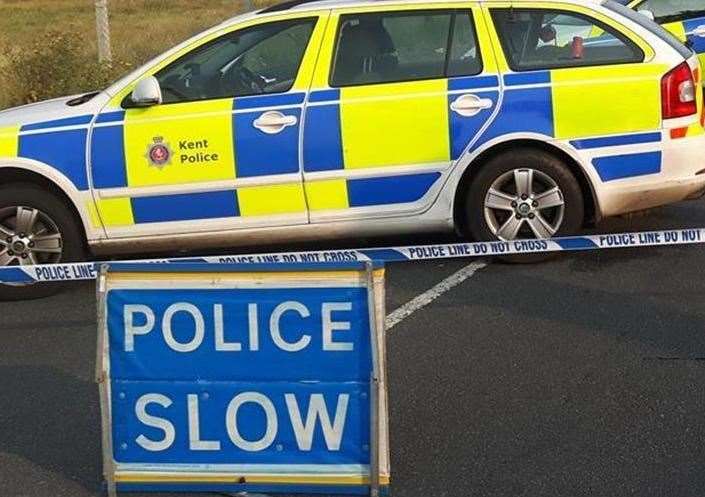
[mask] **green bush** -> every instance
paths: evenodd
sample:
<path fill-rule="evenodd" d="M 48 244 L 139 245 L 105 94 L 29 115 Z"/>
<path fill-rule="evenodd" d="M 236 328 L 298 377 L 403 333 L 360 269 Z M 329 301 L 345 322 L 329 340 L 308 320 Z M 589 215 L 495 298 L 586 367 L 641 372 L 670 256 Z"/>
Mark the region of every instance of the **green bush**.
<path fill-rule="evenodd" d="M 1 86 L 0 107 L 24 104 L 61 96 L 103 89 L 114 79 L 128 69 L 128 65 L 124 63 L 99 64 L 94 54 L 87 54 L 85 41 L 80 35 L 57 31 L 47 31 L 38 36 L 28 48 L 4 50 L 3 79 Z"/>
<path fill-rule="evenodd" d="M 237 0 L 123 0 L 110 2 L 112 46 L 114 62 L 110 64 L 98 64 L 97 59 L 93 2 L 86 0 L 0 0 L 0 109 L 60 96 L 103 89 L 110 83 L 163 51 L 208 27 L 223 21 L 242 10 L 242 3 Z M 281 0 L 252 0 L 254 6 L 259 8 Z"/>

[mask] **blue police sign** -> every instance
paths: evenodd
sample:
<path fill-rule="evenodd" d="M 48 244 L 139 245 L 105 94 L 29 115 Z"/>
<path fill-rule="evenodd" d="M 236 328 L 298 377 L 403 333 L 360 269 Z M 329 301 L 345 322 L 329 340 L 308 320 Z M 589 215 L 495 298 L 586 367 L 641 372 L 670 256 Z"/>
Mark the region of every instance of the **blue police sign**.
<path fill-rule="evenodd" d="M 196 491 L 251 491 L 292 493 L 375 494 L 389 484 L 386 402 L 383 360 L 383 269 L 359 263 L 331 266 L 115 265 L 103 269 L 100 278 L 99 380 L 101 387 L 105 476 L 111 491 L 173 490 Z"/>

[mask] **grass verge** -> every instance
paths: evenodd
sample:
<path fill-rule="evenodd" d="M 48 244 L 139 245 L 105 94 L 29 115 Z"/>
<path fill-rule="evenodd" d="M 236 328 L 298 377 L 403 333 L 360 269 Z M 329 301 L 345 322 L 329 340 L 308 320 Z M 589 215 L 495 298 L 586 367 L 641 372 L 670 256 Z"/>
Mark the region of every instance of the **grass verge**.
<path fill-rule="evenodd" d="M 94 2 L 90 0 L 0 0 L 0 109 L 60 96 L 102 89 L 110 82 L 181 41 L 207 28 L 236 15 L 244 10 L 243 2 L 236 0 L 109 0 L 113 61 L 109 64 L 98 64 L 97 57 Z M 270 0 L 254 0 L 254 6 L 259 7 L 274 2 Z"/>

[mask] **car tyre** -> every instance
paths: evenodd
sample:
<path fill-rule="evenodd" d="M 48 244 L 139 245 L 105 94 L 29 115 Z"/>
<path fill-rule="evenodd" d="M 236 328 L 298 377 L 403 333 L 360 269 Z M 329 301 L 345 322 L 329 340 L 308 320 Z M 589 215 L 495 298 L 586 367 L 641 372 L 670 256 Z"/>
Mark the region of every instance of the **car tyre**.
<path fill-rule="evenodd" d="M 584 200 L 580 186 L 567 165 L 556 156 L 534 148 L 518 148 L 495 156 L 482 166 L 471 183 L 466 197 L 465 212 L 469 234 L 475 241 L 489 241 L 556 237 L 574 235 L 580 231 L 584 222 Z M 506 256 L 500 259 L 506 262 L 530 263 L 549 259 L 551 254 L 540 254 Z"/>
<path fill-rule="evenodd" d="M 30 184 L 13 184 L 0 187 L 0 266 L 18 266 L 22 264 L 41 263 L 78 262 L 84 260 L 86 254 L 83 235 L 73 214 L 61 199 L 41 187 Z M 66 283 L 41 283 L 20 285 L 0 284 L 0 301 L 10 301 L 36 299 L 53 295 L 65 288 Z M 21 258 L 12 249 L 11 240 L 23 242 L 26 257 Z M 28 233 L 19 233 L 18 228 L 27 228 Z M 23 219 L 18 226 L 18 217 Z M 21 240 L 19 235 L 26 235 Z"/>

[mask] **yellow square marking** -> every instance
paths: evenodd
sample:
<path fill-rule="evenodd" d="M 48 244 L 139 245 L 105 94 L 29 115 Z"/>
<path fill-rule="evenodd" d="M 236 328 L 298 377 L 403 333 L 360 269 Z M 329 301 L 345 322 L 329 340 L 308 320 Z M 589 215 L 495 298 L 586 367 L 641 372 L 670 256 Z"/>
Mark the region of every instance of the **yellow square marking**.
<path fill-rule="evenodd" d="M 101 199 L 97 201 L 97 208 L 103 223 L 106 227 L 111 226 L 123 226 L 135 224 L 133 216 L 130 198 L 115 198 L 113 199 Z"/>
<path fill-rule="evenodd" d="M 102 224 L 95 202 L 91 201 L 86 201 L 86 207 L 88 211 L 89 217 L 91 224 L 94 228 L 98 228 L 102 227 Z"/>
<path fill-rule="evenodd" d="M 328 17 L 327 13 L 320 17 L 312 33 L 295 81 L 292 90 L 306 91 L 310 88 L 321 46 L 325 33 Z"/>
<path fill-rule="evenodd" d="M 556 138 L 563 139 L 660 129 L 661 125 L 660 86 L 661 78 L 668 68 L 655 64 L 634 64 L 636 65 L 606 66 L 552 70 L 552 96 Z"/>
<path fill-rule="evenodd" d="M 312 85 L 313 88 L 324 88 L 328 86 L 329 78 L 329 71 L 331 66 L 334 49 L 336 45 L 337 27 L 339 20 L 339 14 L 334 12 L 330 16 L 328 20 L 326 29 L 323 35 L 317 60 L 313 74 Z"/>
<path fill-rule="evenodd" d="M 699 124 L 695 124 L 688 127 L 686 137 L 692 137 L 699 136 L 705 133 L 705 131 L 702 126 L 698 123 Z"/>
<path fill-rule="evenodd" d="M 665 29 L 669 31 L 679 39 L 680 41 L 685 42 L 687 38 L 685 27 L 683 22 L 678 22 L 666 23 L 662 25 Z"/>
<path fill-rule="evenodd" d="M 492 36 L 484 23 L 478 21 L 483 18 L 482 8 L 478 7 L 472 7 L 472 13 L 476 30 L 477 41 L 479 45 L 481 54 L 483 54 L 482 60 L 483 66 L 483 75 L 488 74 L 494 75 L 500 70 L 497 59 L 493 55 Z"/>
<path fill-rule="evenodd" d="M 20 126 L 12 126 L 10 127 L 0 127 L 0 157 L 15 157 L 18 155 L 19 145 L 19 134 Z"/>
<path fill-rule="evenodd" d="M 306 208 L 303 189 L 302 185 L 297 183 L 285 184 L 250 187 L 244 187 L 237 190 L 237 197 L 241 216 L 253 216 L 298 213 L 305 212 Z"/>
<path fill-rule="evenodd" d="M 346 181 L 343 179 L 337 179 L 333 180 L 328 180 L 307 182 L 305 188 L 309 209 L 313 211 L 347 209 L 349 205 Z"/>
<path fill-rule="evenodd" d="M 150 108 L 129 110 L 126 114 L 124 135 L 128 186 L 133 187 L 180 184 L 236 179 L 232 123 L 232 99 L 220 100 L 155 106 Z M 170 150 L 169 160 L 163 165 L 154 164 L 149 158 L 149 150 L 157 143 L 164 145 Z"/>
<path fill-rule="evenodd" d="M 447 86 L 446 80 L 429 81 L 385 84 L 345 88 L 341 89 L 341 128 L 345 168 L 350 169 L 450 161 Z"/>

